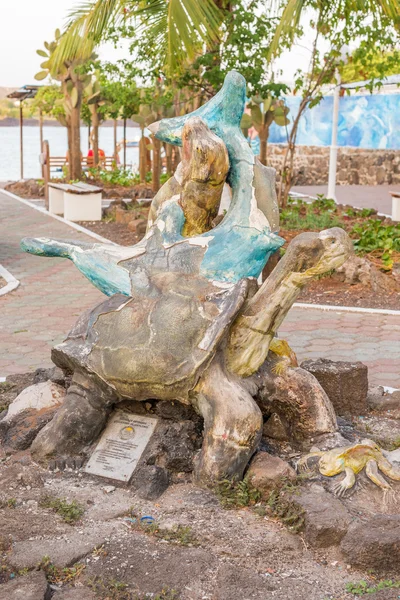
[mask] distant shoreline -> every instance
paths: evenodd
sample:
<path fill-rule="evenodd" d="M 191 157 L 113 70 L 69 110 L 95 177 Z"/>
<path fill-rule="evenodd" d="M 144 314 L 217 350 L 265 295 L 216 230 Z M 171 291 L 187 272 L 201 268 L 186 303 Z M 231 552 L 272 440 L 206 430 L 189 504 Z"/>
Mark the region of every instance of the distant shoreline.
<path fill-rule="evenodd" d="M 0 127 L 19 127 L 19 119 L 17 118 L 6 117 L 6 118 L 0 120 Z M 39 120 L 34 118 L 24 118 L 23 122 L 24 128 L 25 126 L 32 127 L 39 127 Z M 63 127 L 57 120 L 43 119 L 43 126 L 46 127 L 52 126 L 53 127 Z M 114 123 L 112 120 L 107 120 L 102 123 L 100 127 L 112 127 Z M 127 126 L 131 127 L 135 127 L 139 128 L 138 124 L 128 118 L 127 122 Z M 123 121 L 118 119 L 118 126 L 123 126 Z M 86 124 L 82 123 L 80 124 L 83 126 Z"/>

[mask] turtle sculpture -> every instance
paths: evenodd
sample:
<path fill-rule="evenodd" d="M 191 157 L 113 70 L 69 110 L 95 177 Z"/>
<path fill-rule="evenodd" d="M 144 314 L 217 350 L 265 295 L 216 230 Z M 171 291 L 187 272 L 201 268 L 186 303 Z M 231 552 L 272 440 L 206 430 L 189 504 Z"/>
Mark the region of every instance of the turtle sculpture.
<path fill-rule="evenodd" d="M 284 243 L 277 234 L 278 214 L 274 184 L 274 171 L 259 164 L 239 128 L 245 104 L 245 79 L 239 74 L 231 71 L 226 78 L 223 88 L 211 101 L 191 115 L 161 121 L 152 128 L 159 139 L 184 147 L 182 161 L 174 178 L 163 187 L 153 202 L 148 230 L 142 241 L 131 247 L 95 243 L 89 244 L 41 239 L 22 240 L 23 249 L 34 254 L 70 258 L 86 277 L 110 298 L 82 316 L 65 341 L 53 349 L 52 358 L 56 365 L 74 374 L 64 402 L 54 418 L 39 434 L 32 445 L 32 452 L 39 460 L 52 455 L 78 453 L 94 440 L 102 430 L 114 405 L 123 400 L 175 400 L 192 405 L 204 418 L 204 441 L 195 466 L 196 478 L 207 481 L 228 477 L 240 477 L 260 441 L 263 417 L 254 397 L 262 381 L 260 370 L 271 345 L 278 353 L 284 344 L 274 346 L 273 337 L 303 285 L 315 277 L 342 264 L 351 253 L 351 242 L 343 229 L 335 228 L 319 233 L 304 233 L 294 239 L 276 268 L 258 290 L 256 281 L 271 254 Z M 329 400 L 314 407 L 315 434 L 336 430 L 336 419 Z M 222 221 L 210 230 L 226 178 L 232 189 L 232 203 Z"/>
<path fill-rule="evenodd" d="M 378 445 L 373 440 L 365 439 L 359 443 L 351 445 L 347 447 L 335 448 L 328 451 L 314 452 L 302 457 L 298 463 L 298 469 L 302 472 L 309 470 L 309 463 L 311 459 L 318 457 L 317 463 L 319 472 L 323 475 L 328 477 L 332 477 L 345 472 L 345 477 L 334 483 L 333 490 L 338 496 L 342 496 L 356 484 L 356 475 L 364 469 L 368 478 L 374 483 L 386 492 L 390 491 L 393 487 L 380 475 L 379 471 L 394 481 L 400 481 L 400 469 L 396 467 L 386 459 Z"/>

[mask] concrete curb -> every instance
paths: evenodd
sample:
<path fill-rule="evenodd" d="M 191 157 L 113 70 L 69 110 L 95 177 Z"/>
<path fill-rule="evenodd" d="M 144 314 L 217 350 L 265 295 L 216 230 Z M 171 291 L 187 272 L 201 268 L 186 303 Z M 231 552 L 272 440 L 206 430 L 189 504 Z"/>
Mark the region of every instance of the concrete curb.
<path fill-rule="evenodd" d="M 0 288 L 0 296 L 3 296 L 12 291 L 16 289 L 17 289 L 20 284 L 20 282 L 6 269 L 1 265 L 0 266 L 0 276 L 4 278 L 7 283 L 4 287 Z"/>
<path fill-rule="evenodd" d="M 347 306 L 325 305 L 316 304 L 300 303 L 294 303 L 293 306 L 297 308 L 312 309 L 327 311 L 344 312 L 348 312 L 370 314 L 392 315 L 396 316 L 400 316 L 400 311 L 388 309 L 376 309 L 372 308 L 352 307 Z"/>
<path fill-rule="evenodd" d="M 18 196 L 6 190 L 2 189 L 1 188 L 0 193 L 4 194 L 28 206 L 33 209 L 38 211 L 67 225 L 72 228 L 85 234 L 103 243 L 114 245 L 118 245 L 117 244 L 71 221 L 67 220 L 60 216 L 49 213 L 48 211 L 41 207 L 37 206 L 33 203 Z"/>

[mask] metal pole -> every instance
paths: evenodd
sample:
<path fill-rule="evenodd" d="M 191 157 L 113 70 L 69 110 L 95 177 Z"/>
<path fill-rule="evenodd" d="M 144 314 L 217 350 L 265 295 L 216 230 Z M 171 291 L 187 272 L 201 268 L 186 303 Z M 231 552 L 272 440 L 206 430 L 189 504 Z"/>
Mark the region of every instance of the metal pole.
<path fill-rule="evenodd" d="M 337 156 L 337 140 L 338 126 L 339 110 L 340 88 L 341 78 L 337 69 L 335 75 L 337 83 L 334 91 L 333 102 L 332 125 L 332 134 L 330 150 L 329 170 L 328 185 L 327 197 L 336 200 L 336 194 L 335 190 L 336 186 Z"/>
<path fill-rule="evenodd" d="M 123 146 L 124 150 L 123 153 L 123 157 L 124 169 L 126 169 L 126 119 L 124 116 L 123 127 L 123 133 L 124 141 Z"/>
<path fill-rule="evenodd" d="M 23 180 L 24 173 L 23 172 L 23 102 L 24 101 L 20 100 L 20 113 L 19 117 L 20 123 L 20 179 Z"/>
<path fill-rule="evenodd" d="M 90 150 L 91 146 L 91 127 L 89 123 L 88 128 L 88 150 Z"/>

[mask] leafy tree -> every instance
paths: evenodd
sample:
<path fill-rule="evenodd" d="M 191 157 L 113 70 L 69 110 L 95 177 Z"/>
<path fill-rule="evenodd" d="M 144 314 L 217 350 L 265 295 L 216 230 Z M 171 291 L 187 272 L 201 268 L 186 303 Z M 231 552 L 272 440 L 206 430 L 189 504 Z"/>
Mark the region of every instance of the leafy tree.
<path fill-rule="evenodd" d="M 324 86 L 332 81 L 336 69 L 343 68 L 345 61 L 342 50 L 355 40 L 359 41 L 357 55 L 366 65 L 376 51 L 381 52 L 393 50 L 399 41 L 398 18 L 392 11 L 391 6 L 397 6 L 399 0 L 367 0 L 361 3 L 356 0 L 294 0 L 284 6 L 282 18 L 277 28 L 272 46 L 273 51 L 280 36 L 285 34 L 292 42 L 301 37 L 301 27 L 294 31 L 287 29 L 299 24 L 301 15 L 305 8 L 313 9 L 313 18 L 307 17 L 313 30 L 313 38 L 310 55 L 310 63 L 307 71 L 298 71 L 292 91 L 301 98 L 298 112 L 293 118 L 284 155 L 278 194 L 281 205 L 285 207 L 292 182 L 295 150 L 297 133 L 300 120 L 306 109 L 317 105 L 323 97 Z"/>

